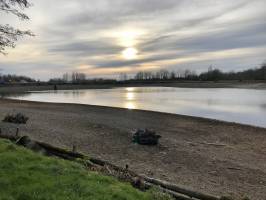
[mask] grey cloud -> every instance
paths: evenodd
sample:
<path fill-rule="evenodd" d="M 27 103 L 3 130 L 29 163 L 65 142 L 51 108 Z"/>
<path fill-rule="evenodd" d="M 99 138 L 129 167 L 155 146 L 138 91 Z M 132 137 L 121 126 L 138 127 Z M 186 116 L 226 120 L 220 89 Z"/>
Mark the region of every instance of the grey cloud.
<path fill-rule="evenodd" d="M 218 32 L 213 32 L 196 35 L 192 37 L 179 38 L 174 35 L 170 35 L 163 37 L 158 38 L 155 40 L 142 44 L 143 51 L 157 51 L 162 49 L 167 50 L 180 50 L 178 49 L 187 50 L 207 51 L 214 50 L 222 50 L 240 48 L 262 46 L 266 45 L 266 22 L 262 22 L 257 24 L 253 24 L 242 28 L 234 27 L 228 30 L 228 29 Z"/>
<path fill-rule="evenodd" d="M 72 54 L 76 56 L 77 55 L 81 55 L 79 56 L 85 55 L 83 56 L 94 55 L 101 55 L 114 54 L 114 52 L 118 52 L 122 50 L 122 48 L 116 45 L 113 45 L 107 42 L 95 41 L 74 41 L 76 42 L 64 43 L 66 44 L 57 45 L 56 47 L 52 47 L 49 49 L 48 50 L 49 52 L 60 53 Z"/>
<path fill-rule="evenodd" d="M 195 62 L 188 62 L 181 64 L 171 64 L 167 66 L 170 70 L 183 69 L 188 69 L 194 70 L 199 73 L 203 71 L 207 71 L 209 66 L 211 65 L 215 67 L 216 68 L 221 69 L 225 71 L 240 71 L 242 70 L 261 66 L 262 61 L 266 59 L 265 58 L 266 50 L 265 51 L 255 55 L 251 56 L 237 56 L 229 59 L 219 58 L 212 59 L 206 60 L 202 60 Z"/>
<path fill-rule="evenodd" d="M 49 80 L 49 78 L 57 77 L 62 75 L 62 72 L 69 70 L 69 68 L 72 66 L 61 63 L 61 64 L 46 62 L 0 62 L 0 67 L 4 67 L 2 73 L 7 74 L 16 74 L 28 76 L 37 79 L 45 80 Z"/>
<path fill-rule="evenodd" d="M 153 55 L 147 56 L 147 57 L 142 59 L 128 60 L 113 60 L 107 61 L 109 60 L 103 60 L 92 63 L 97 67 L 100 68 L 117 68 L 125 66 L 129 66 L 134 67 L 139 65 L 142 64 L 152 63 L 158 61 L 165 61 L 170 60 L 187 57 L 187 56 L 191 55 L 195 55 L 199 52 L 195 51 L 191 51 L 170 52 L 166 53 L 162 52 L 160 55 L 160 53 Z"/>
<path fill-rule="evenodd" d="M 62 21 L 62 25 L 74 26 L 72 24 L 79 25 L 85 25 L 89 26 L 92 25 L 95 27 L 109 27 L 114 25 L 118 25 L 118 23 L 126 22 L 129 20 L 138 20 L 142 18 L 148 18 L 151 14 L 154 18 L 154 14 L 158 14 L 162 12 L 168 12 L 182 4 L 183 0 L 178 1 L 174 0 L 163 0 L 165 1 L 157 0 L 114 0 L 116 1 L 103 0 L 104 4 L 103 8 L 97 8 L 93 10 L 88 11 L 84 9 L 68 17 Z"/>
<path fill-rule="evenodd" d="M 132 60 L 128 60 L 123 61 L 119 60 L 105 61 L 98 61 L 95 65 L 100 68 L 110 68 L 128 66 L 134 66 L 145 63 L 153 62 L 162 60 L 166 60 L 176 58 L 179 56 L 181 56 L 181 54 L 177 54 L 177 53 L 172 54 L 170 53 L 171 54 L 162 55 L 150 56 L 147 58 Z"/>

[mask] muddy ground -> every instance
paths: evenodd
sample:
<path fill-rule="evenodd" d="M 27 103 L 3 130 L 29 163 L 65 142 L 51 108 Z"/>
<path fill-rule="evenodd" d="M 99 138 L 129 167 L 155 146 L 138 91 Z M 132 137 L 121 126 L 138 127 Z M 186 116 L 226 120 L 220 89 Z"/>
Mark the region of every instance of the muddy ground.
<path fill-rule="evenodd" d="M 30 118 L 27 125 L 20 125 L 20 135 L 30 135 L 33 139 L 42 141 L 65 148 L 71 149 L 73 144 L 77 145 L 79 151 L 107 160 L 120 166 L 129 165 L 130 169 L 142 174 L 176 183 L 192 189 L 217 195 L 247 196 L 255 200 L 266 200 L 266 129 L 193 117 L 153 112 L 94 106 L 66 104 L 39 103 L 0 99 L 0 121 L 8 113 L 22 112 Z M 136 128 L 148 128 L 156 130 L 162 137 L 159 146 L 143 146 L 131 143 L 131 130 Z M 0 122 L 3 133 L 15 134 L 16 125 Z"/>

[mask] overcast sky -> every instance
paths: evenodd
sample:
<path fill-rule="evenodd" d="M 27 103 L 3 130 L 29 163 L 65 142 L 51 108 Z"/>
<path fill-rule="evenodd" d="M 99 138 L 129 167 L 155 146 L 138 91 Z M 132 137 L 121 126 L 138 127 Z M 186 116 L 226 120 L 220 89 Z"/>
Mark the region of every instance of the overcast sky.
<path fill-rule="evenodd" d="M 24 11 L 30 16 L 31 20 L 26 22 L 22 22 L 11 16 L 0 12 L 0 23 L 13 25 L 25 29 L 31 29 L 37 36 L 20 40 L 15 49 L 7 49 L 8 56 L 0 55 L 0 67 L 3 73 L 13 73 L 26 75 L 43 80 L 61 76 L 65 72 L 79 71 L 84 72 L 90 77 L 113 77 L 122 72 L 132 74 L 141 70 L 152 70 L 167 69 L 171 70 L 190 69 L 200 72 L 213 65 L 225 71 L 232 70 L 240 70 L 258 66 L 266 60 L 266 0 L 151 0 L 99 0 L 95 1 L 77 0 L 31 0 L 33 6 Z"/>

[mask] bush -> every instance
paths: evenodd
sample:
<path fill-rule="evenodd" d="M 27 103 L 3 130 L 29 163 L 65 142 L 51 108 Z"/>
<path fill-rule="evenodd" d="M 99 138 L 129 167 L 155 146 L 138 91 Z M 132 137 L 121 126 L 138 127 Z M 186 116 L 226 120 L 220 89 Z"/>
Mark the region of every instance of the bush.
<path fill-rule="evenodd" d="M 20 124 L 26 124 L 29 118 L 23 114 L 22 113 L 18 113 L 14 115 L 10 114 L 6 115 L 4 119 L 3 118 L 3 122 L 6 122 Z"/>

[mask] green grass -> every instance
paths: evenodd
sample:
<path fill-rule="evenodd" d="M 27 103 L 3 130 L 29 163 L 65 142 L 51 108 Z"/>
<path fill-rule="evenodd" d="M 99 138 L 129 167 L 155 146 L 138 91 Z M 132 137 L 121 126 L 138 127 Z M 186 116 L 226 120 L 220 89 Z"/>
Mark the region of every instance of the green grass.
<path fill-rule="evenodd" d="M 6 140 L 0 139 L 0 200 L 81 200 L 85 199 L 102 200 L 139 200 L 162 199 L 154 196 L 154 192 L 142 192 L 135 189 L 129 184 L 120 182 L 114 178 L 105 176 L 95 172 L 89 172 L 81 165 L 77 163 L 55 158 L 47 157 L 33 152 L 22 147 L 19 147 Z"/>

